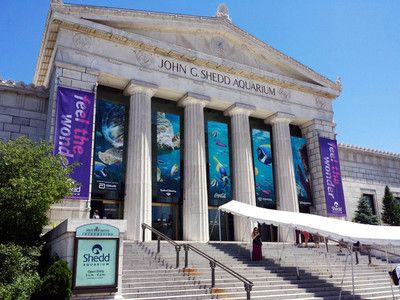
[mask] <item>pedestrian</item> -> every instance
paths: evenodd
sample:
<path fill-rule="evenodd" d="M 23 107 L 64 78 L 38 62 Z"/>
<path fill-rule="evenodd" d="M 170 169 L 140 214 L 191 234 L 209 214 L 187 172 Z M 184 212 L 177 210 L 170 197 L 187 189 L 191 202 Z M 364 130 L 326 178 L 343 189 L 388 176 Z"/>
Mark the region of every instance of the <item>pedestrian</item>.
<path fill-rule="evenodd" d="M 93 214 L 92 218 L 95 219 L 100 219 L 99 211 L 96 209 Z"/>
<path fill-rule="evenodd" d="M 309 232 L 304 230 L 305 231 L 302 231 L 303 236 L 305 244 L 305 247 L 308 247 L 308 242 L 310 237 L 310 233 Z"/>
<path fill-rule="evenodd" d="M 259 231 L 258 227 L 254 227 L 253 231 L 251 235 L 253 245 L 252 258 L 253 261 L 257 261 L 262 260 L 262 244 L 261 235 Z"/>
<path fill-rule="evenodd" d="M 318 232 L 314 234 L 313 233 L 313 238 L 315 245 L 316 248 L 320 248 L 320 243 L 319 245 L 320 241 L 320 236 Z"/>

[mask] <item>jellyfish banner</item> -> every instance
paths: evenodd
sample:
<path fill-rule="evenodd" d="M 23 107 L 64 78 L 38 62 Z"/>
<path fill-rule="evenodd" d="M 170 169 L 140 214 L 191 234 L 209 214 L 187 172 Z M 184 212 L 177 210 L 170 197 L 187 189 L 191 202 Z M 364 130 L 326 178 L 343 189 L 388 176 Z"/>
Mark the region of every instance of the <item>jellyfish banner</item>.
<path fill-rule="evenodd" d="M 276 208 L 276 204 L 274 187 L 273 176 L 273 161 L 272 157 L 270 133 L 269 131 L 257 129 L 252 129 L 251 134 L 252 134 L 253 152 L 253 158 L 255 181 L 256 200 L 256 204 L 258 207 L 269 208 Z"/>
<path fill-rule="evenodd" d="M 291 136 L 291 140 L 292 152 L 295 177 L 298 200 L 300 205 L 311 206 L 312 204 L 312 196 L 311 187 L 310 174 L 308 160 L 306 141 L 304 138 Z"/>
<path fill-rule="evenodd" d="M 124 188 L 124 170 L 125 166 L 124 159 L 124 142 L 126 106 L 122 104 L 104 100 L 98 100 L 96 108 L 96 125 L 95 144 L 93 174 L 93 193 L 105 196 L 108 199 L 119 200 L 123 200 Z"/>
<path fill-rule="evenodd" d="M 152 114 L 153 124 L 156 123 L 157 132 L 156 139 L 157 178 L 157 202 L 178 203 L 181 197 L 181 154 L 180 131 L 180 117 L 179 115 L 162 112 L 158 112 Z"/>
<path fill-rule="evenodd" d="M 232 200 L 230 165 L 228 129 L 228 124 L 215 121 L 207 121 L 207 128 L 208 150 L 209 178 L 209 205 L 220 205 Z"/>
<path fill-rule="evenodd" d="M 76 183 L 76 185 L 72 192 L 72 195 L 65 198 L 76 199 L 82 199 L 87 200 L 89 197 L 89 189 L 91 156 L 92 134 L 93 112 L 94 94 L 91 92 L 86 92 L 63 87 L 59 87 L 57 95 L 55 124 L 54 137 L 54 153 L 63 156 L 66 165 L 77 164 L 74 168 L 71 177 Z"/>
<path fill-rule="evenodd" d="M 337 143 L 336 140 L 332 140 L 327 138 L 320 137 L 319 139 L 323 177 L 325 196 L 328 216 L 346 216 L 345 200 L 344 198 L 342 182 L 340 168 Z"/>

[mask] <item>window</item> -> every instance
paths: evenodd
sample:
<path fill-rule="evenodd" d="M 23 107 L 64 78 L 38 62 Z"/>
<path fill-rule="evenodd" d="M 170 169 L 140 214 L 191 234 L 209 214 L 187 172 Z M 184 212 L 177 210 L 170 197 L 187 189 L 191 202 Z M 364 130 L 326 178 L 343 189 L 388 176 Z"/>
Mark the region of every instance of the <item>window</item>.
<path fill-rule="evenodd" d="M 374 201 L 374 195 L 370 194 L 363 194 L 362 197 L 365 201 L 366 199 L 368 203 L 372 210 L 372 212 L 375 216 L 376 214 L 376 213 Z"/>

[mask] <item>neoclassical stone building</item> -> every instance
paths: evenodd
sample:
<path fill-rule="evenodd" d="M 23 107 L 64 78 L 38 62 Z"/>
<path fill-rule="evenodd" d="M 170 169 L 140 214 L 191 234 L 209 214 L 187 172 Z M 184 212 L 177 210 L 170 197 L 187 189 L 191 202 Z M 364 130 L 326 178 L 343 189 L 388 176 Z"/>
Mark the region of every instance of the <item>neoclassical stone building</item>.
<path fill-rule="evenodd" d="M 54 1 L 50 7 L 34 77 L 34 85 L 45 88 L 37 88 L 7 81 L 0 82 L 0 138 L 7 139 L 25 134 L 34 139 L 44 138 L 54 142 L 62 154 L 71 141 L 65 136 L 56 142 L 57 122 L 61 122 L 61 130 L 68 130 L 70 120 L 60 113 L 60 90 L 65 88 L 93 94 L 94 104 L 90 126 L 93 134 L 82 135 L 77 142 L 87 142 L 90 146 L 90 164 L 88 173 L 88 197 L 65 199 L 53 207 L 49 215 L 53 225 L 69 217 L 88 218 L 98 209 L 102 218 L 122 218 L 128 220 L 128 239 L 141 239 L 140 224 L 144 222 L 152 225 L 175 239 L 206 241 L 215 239 L 219 230 L 224 240 L 242 240 L 248 236 L 249 229 L 246 220 L 235 220 L 229 215 L 218 216 L 217 206 L 232 199 L 259 206 L 283 210 L 327 215 L 326 193 L 324 187 L 319 138 L 335 139 L 332 104 L 341 91 L 340 81 L 333 82 L 240 29 L 231 22 L 226 7 L 220 5 L 216 17 L 201 17 L 89 6 L 72 5 Z M 340 144 L 339 149 L 347 219 L 351 220 L 359 198 L 368 196 L 376 214 L 380 214 L 384 186 L 388 185 L 400 198 L 400 155 L 386 153 Z M 273 228 L 264 228 L 265 239 L 276 240 L 276 234 Z M 82 111 L 78 114 L 83 120 L 87 113 Z"/>

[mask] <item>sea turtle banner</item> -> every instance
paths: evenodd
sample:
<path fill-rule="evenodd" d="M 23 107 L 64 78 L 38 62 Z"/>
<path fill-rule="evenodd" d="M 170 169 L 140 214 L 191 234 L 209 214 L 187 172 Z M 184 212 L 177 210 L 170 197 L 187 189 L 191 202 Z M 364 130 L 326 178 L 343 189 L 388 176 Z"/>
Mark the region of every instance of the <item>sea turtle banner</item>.
<path fill-rule="evenodd" d="M 181 200 L 181 142 L 180 138 L 181 124 L 180 125 L 181 119 L 179 115 L 159 111 L 159 112 L 152 112 L 152 121 L 153 125 L 156 125 L 156 169 L 156 202 L 177 203 Z"/>
<path fill-rule="evenodd" d="M 124 140 L 126 128 L 126 112 L 127 108 L 124 104 L 98 99 L 96 107 L 95 147 L 94 153 L 93 176 L 93 195 L 108 199 L 117 200 L 123 200 L 124 194 L 125 167 L 124 154 Z"/>
<path fill-rule="evenodd" d="M 216 206 L 224 204 L 232 199 L 232 190 L 230 166 L 229 142 L 228 129 L 228 124 L 226 123 L 214 121 L 208 121 L 207 124 L 208 158 L 209 186 L 209 204 Z"/>
<path fill-rule="evenodd" d="M 71 199 L 77 199 L 88 200 L 89 196 L 89 188 L 91 161 L 92 133 L 94 98 L 94 93 L 76 90 L 71 88 L 59 87 L 57 92 L 54 137 L 54 153 L 63 156 L 66 165 L 76 164 L 71 175 L 76 184 L 71 196 L 65 197 Z"/>
<path fill-rule="evenodd" d="M 257 129 L 253 128 L 251 131 L 253 148 L 253 158 L 255 181 L 256 201 L 257 207 L 270 208 L 276 208 L 275 192 L 274 188 L 273 173 L 273 160 L 271 148 L 271 141 L 270 132 L 265 130 Z"/>

